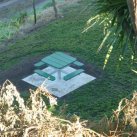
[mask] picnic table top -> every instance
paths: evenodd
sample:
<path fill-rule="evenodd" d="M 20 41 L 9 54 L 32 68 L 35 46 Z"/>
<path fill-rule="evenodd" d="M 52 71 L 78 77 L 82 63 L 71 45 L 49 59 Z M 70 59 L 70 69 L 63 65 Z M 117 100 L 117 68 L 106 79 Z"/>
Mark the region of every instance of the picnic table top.
<path fill-rule="evenodd" d="M 42 62 L 46 63 L 46 64 L 58 69 L 61 69 L 76 61 L 76 58 L 73 57 L 66 54 L 62 52 L 56 52 L 46 57 L 41 60 Z"/>

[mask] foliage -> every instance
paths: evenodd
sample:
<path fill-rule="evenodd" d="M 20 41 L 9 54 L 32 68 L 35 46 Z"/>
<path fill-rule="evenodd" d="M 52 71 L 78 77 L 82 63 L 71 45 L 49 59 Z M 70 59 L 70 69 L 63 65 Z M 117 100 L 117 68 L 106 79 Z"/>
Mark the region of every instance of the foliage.
<path fill-rule="evenodd" d="M 86 121 L 81 122 L 79 117 L 75 115 L 69 120 L 62 119 L 58 117 L 52 115 L 52 113 L 48 110 L 44 100 L 42 96 L 46 96 L 49 100 L 51 106 L 56 105 L 57 105 L 56 98 L 53 97 L 44 87 L 40 87 L 34 91 L 30 90 L 30 97 L 28 100 L 24 101 L 21 97 L 15 86 L 9 81 L 7 80 L 3 85 L 0 91 L 0 108 L 1 106 L 0 115 L 0 136 L 9 136 L 7 137 L 16 136 L 31 137 L 36 136 L 43 137 L 41 136 L 50 137 L 50 136 L 57 137 L 85 137 L 83 136 L 90 137 L 111 137 L 126 136 L 130 136 L 135 135 L 135 132 L 137 128 L 137 124 L 136 119 L 137 115 L 136 110 L 137 112 L 137 92 L 134 93 L 132 99 L 130 100 L 125 98 L 121 100 L 118 107 L 114 112 L 113 116 L 110 120 L 106 119 L 105 121 L 105 119 L 99 124 L 94 125 L 94 126 L 98 127 L 97 131 L 99 130 L 102 134 L 98 133 L 91 129 L 87 128 L 86 127 Z M 104 131 L 104 127 L 105 125 L 105 129 Z"/>
<path fill-rule="evenodd" d="M 21 13 L 11 20 L 11 26 L 13 26 L 17 28 L 19 28 L 24 22 L 25 24 L 25 21 L 28 15 L 27 16 L 27 12 L 23 12 Z"/>
<path fill-rule="evenodd" d="M 28 14 L 27 16 L 27 12 L 21 12 L 16 19 L 18 20 L 19 24 L 20 24 L 24 23 L 26 18 L 27 18 Z"/>
<path fill-rule="evenodd" d="M 125 131 L 129 130 L 132 131 L 136 131 L 137 127 L 137 120 L 136 122 L 137 112 L 136 114 L 137 110 L 137 92 L 134 92 L 133 95 L 132 99 L 123 98 L 119 103 L 118 109 L 114 111 L 114 116 L 115 118 L 119 123 L 117 123 L 122 125 L 123 123 L 122 129 L 123 127 L 123 132 L 125 129 Z M 120 119 L 120 117 L 122 121 L 120 124 L 119 118 Z M 119 128 L 118 126 L 117 129 Z"/>
<path fill-rule="evenodd" d="M 111 53 L 115 47 L 115 49 L 116 49 L 120 48 L 121 50 L 119 53 L 119 61 L 123 60 L 124 56 L 125 53 L 127 49 L 130 50 L 132 50 L 131 56 L 135 57 L 136 50 L 135 49 L 135 44 L 133 27 L 131 21 L 131 17 L 129 13 L 128 6 L 126 0 L 116 0 L 112 1 L 108 0 L 97 0 L 95 3 L 96 10 L 96 14 L 98 14 L 94 17 L 92 17 L 88 20 L 87 25 L 87 26 L 84 31 L 84 32 L 88 30 L 89 28 L 94 27 L 95 24 L 102 25 L 103 23 L 104 31 L 104 38 L 98 49 L 99 52 L 102 48 L 104 45 L 108 50 L 108 54 L 107 52 L 106 58 L 104 64 L 104 68 L 107 63 Z M 109 44 L 106 43 L 109 41 Z"/>
<path fill-rule="evenodd" d="M 16 18 L 14 18 L 9 21 L 0 21 L 0 43 L 1 43 L 6 40 L 10 39 L 18 30 L 22 23 L 23 24 L 24 23 L 27 16 L 27 13 L 25 12 L 20 13 L 17 17 L 16 15 Z"/>
<path fill-rule="evenodd" d="M 43 99 L 42 96 L 43 95 L 49 98 L 50 104 L 51 105 L 56 105 L 56 98 L 52 97 L 46 89 L 45 91 L 42 87 L 38 88 L 35 92 L 30 90 L 31 94 L 31 95 L 27 103 L 24 102 L 23 98 L 21 98 L 19 93 L 10 81 L 6 81 L 1 89 L 0 94 L 0 108 L 1 106 L 0 115 L 0 136 L 6 136 L 10 137 L 15 136 L 32 137 L 36 136 L 43 137 L 43 136 L 48 137 L 52 136 L 53 137 L 61 137 L 65 136 L 70 137 L 80 137 L 85 136 L 90 137 L 90 136 L 94 137 L 98 137 L 101 135 L 90 129 L 85 128 L 85 121 L 81 122 L 79 121 L 79 117 L 73 117 L 73 121 L 72 122 L 68 120 L 57 118 L 59 117 L 52 116 L 51 112 L 49 112 Z"/>
<path fill-rule="evenodd" d="M 11 25 L 13 23 L 9 22 L 10 23 L 4 22 L 0 22 L 0 42 L 2 42 L 6 39 L 9 39 L 17 30 L 17 28 L 16 27 Z"/>

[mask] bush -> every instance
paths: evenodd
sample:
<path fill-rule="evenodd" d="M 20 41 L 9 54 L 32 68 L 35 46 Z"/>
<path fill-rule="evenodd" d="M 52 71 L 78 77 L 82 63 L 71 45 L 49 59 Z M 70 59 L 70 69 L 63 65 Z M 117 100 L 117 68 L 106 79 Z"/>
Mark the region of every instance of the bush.
<path fill-rule="evenodd" d="M 95 124 L 94 127 L 100 133 L 98 133 L 91 129 L 87 128 L 86 127 L 86 121 L 80 121 L 79 117 L 74 115 L 70 120 L 61 119 L 61 118 L 53 116 L 51 112 L 48 110 L 44 100 L 43 99 L 43 95 L 47 97 L 51 106 L 56 105 L 57 105 L 56 98 L 55 98 L 46 90 L 41 86 L 35 91 L 30 90 L 30 98 L 26 101 L 22 98 L 21 97 L 15 86 L 9 81 L 7 80 L 3 85 L 0 91 L 0 109 L 1 107 L 0 114 L 0 136 L 6 136 L 10 137 L 15 136 L 32 137 L 36 136 L 43 137 L 106 137 L 131 136 L 136 135 L 137 125 L 136 121 L 137 113 L 137 93 L 136 91 L 133 95 L 133 99 L 129 100 L 125 98 L 120 101 L 118 108 L 114 113 L 114 114 L 110 120 L 106 119 L 103 119 L 99 124 Z"/>
<path fill-rule="evenodd" d="M 86 122 L 80 122 L 78 117 L 73 118 L 73 119 L 72 123 L 71 121 L 52 116 L 51 112 L 49 112 L 45 103 L 42 98 L 42 95 L 46 96 L 49 100 L 51 106 L 56 104 L 56 98 L 52 97 L 49 93 L 48 91 L 43 90 L 42 86 L 35 91 L 30 91 L 31 95 L 27 102 L 25 104 L 25 101 L 21 98 L 19 93 L 10 81 L 6 81 L 1 89 L 0 96 L 0 109 L 1 107 L 0 114 L 0 136 L 2 136 L 6 135 L 10 137 L 11 136 L 22 136 L 26 137 L 28 136 L 35 137 L 33 136 L 58 137 L 66 136 L 69 137 L 76 137 L 87 136 L 87 137 L 92 135 L 93 137 L 99 135 L 99 134 L 95 132 L 84 127 L 85 123 Z"/>

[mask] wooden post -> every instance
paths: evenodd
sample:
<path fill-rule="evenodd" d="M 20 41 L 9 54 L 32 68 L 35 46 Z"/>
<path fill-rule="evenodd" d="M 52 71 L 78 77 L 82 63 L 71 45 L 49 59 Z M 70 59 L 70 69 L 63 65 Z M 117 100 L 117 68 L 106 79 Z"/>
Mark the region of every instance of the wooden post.
<path fill-rule="evenodd" d="M 35 0 L 33 0 L 33 7 L 34 19 L 34 24 L 36 24 L 37 20 L 36 9 L 35 4 Z"/>
<path fill-rule="evenodd" d="M 55 14 L 55 18 L 58 18 L 58 13 L 55 0 L 52 0 L 53 7 Z"/>

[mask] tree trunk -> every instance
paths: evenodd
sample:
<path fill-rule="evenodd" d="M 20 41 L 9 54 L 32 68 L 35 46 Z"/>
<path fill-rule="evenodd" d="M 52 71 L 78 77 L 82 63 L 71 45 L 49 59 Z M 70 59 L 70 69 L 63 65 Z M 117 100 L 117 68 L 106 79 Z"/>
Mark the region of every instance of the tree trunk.
<path fill-rule="evenodd" d="M 59 17 L 58 16 L 58 13 L 55 0 L 52 0 L 53 7 L 55 14 L 55 18 Z"/>
<path fill-rule="evenodd" d="M 137 0 L 127 0 L 127 3 L 130 14 L 133 27 L 136 37 L 137 35 Z"/>
<path fill-rule="evenodd" d="M 36 10 L 35 1 L 36 0 L 33 0 L 33 8 L 34 20 L 34 24 L 36 24 L 37 20 Z"/>

